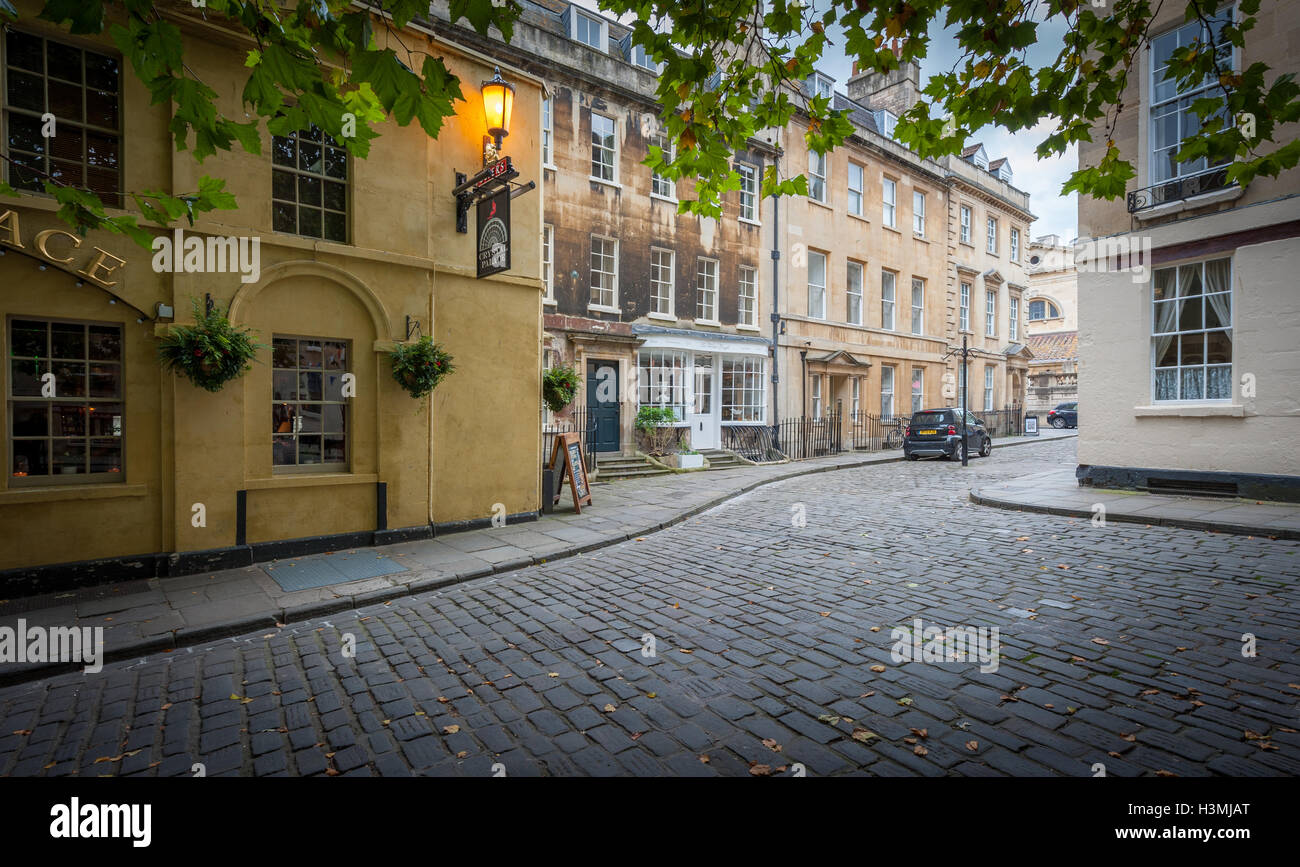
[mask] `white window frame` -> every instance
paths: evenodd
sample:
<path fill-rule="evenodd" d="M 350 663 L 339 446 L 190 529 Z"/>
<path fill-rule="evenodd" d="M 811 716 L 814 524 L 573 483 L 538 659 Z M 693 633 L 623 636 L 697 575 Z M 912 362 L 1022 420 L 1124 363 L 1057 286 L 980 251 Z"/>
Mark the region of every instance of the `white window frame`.
<path fill-rule="evenodd" d="M 766 358 L 752 355 L 734 356 L 724 355 L 721 360 L 721 418 L 724 423 L 765 423 L 767 389 L 765 379 Z"/>
<path fill-rule="evenodd" d="M 673 202 L 677 201 L 676 181 L 651 171 L 651 197 Z M 659 133 L 651 137 L 650 145 L 658 145 L 663 153 L 665 161 L 670 162 L 675 158 L 675 143 L 665 133 Z"/>
<path fill-rule="evenodd" d="M 649 316 L 675 320 L 675 251 L 664 248 L 650 247 L 650 285 L 651 291 Z M 662 305 L 667 309 L 661 309 L 661 290 L 666 286 L 666 304 Z M 666 270 L 666 282 L 660 279 Z M 668 257 L 666 265 L 661 261 L 664 256 Z"/>
<path fill-rule="evenodd" d="M 1235 294 L 1235 263 L 1231 256 L 1216 256 L 1155 269 L 1151 280 L 1151 305 L 1150 392 L 1153 404 L 1226 404 L 1233 400 L 1235 362 L 1234 319 L 1237 304 Z M 1228 261 L 1227 292 L 1206 293 L 1205 270 L 1209 262 Z M 1210 297 L 1224 297 L 1228 305 L 1227 323 L 1211 328 L 1205 327 Z M 1212 363 L 1208 359 L 1209 334 L 1225 333 L 1229 344 L 1229 361 Z M 1228 393 L 1226 397 L 1207 398 L 1211 367 L 1228 369 Z M 1179 320 L 1183 311 L 1179 303 L 1184 296 L 1200 304 L 1199 328 L 1181 329 Z M 1176 384 L 1176 397 L 1160 399 L 1157 395 L 1156 383 L 1158 371 L 1173 370 Z M 1201 336 L 1201 362 L 1190 364 L 1182 364 L 1182 338 Z M 1183 374 L 1185 370 L 1201 370 L 1201 397 L 1183 398 Z M 1158 340 L 1169 338 L 1175 346 L 1176 364 L 1158 368 Z M 1175 294 L 1165 299 L 1156 299 L 1156 275 L 1173 271 Z M 1182 284 L 1188 269 L 1199 269 L 1200 295 L 1182 296 Z M 1172 330 L 1162 330 L 1160 324 L 1162 305 L 1174 305 L 1175 314 Z"/>
<path fill-rule="evenodd" d="M 924 307 L 925 285 L 925 279 L 913 276 L 911 284 L 912 297 L 911 302 L 911 333 L 915 335 L 924 335 Z"/>
<path fill-rule="evenodd" d="M 970 206 L 964 205 L 960 205 L 960 243 L 971 244 L 971 229 L 973 217 L 973 210 Z"/>
<path fill-rule="evenodd" d="M 834 87 L 834 79 L 816 72 L 811 77 L 811 84 L 810 89 L 814 97 L 820 96 L 832 99 Z"/>
<path fill-rule="evenodd" d="M 1019 328 L 1018 320 L 1020 304 L 1019 299 L 1012 296 L 1009 300 L 1009 340 L 1014 342 L 1018 340 Z"/>
<path fill-rule="evenodd" d="M 829 183 L 829 161 L 826 153 L 820 154 L 810 148 L 808 152 L 809 160 L 808 197 L 812 200 L 825 205 L 828 201 Z"/>
<path fill-rule="evenodd" d="M 553 125 L 554 101 L 552 96 L 543 96 L 542 103 L 542 159 L 544 168 L 555 168 L 553 146 L 554 139 L 553 132 Z"/>
<path fill-rule="evenodd" d="M 853 377 L 851 380 L 851 420 L 856 422 L 859 418 L 861 393 L 861 377 Z"/>
<path fill-rule="evenodd" d="M 640 349 L 637 355 L 638 375 L 638 406 L 666 407 L 672 409 L 676 417 L 674 424 L 686 424 L 688 392 L 687 383 L 692 369 L 687 363 L 687 354 L 682 351 L 663 349 Z M 660 376 L 655 376 L 655 372 L 662 372 Z"/>
<path fill-rule="evenodd" d="M 970 308 L 971 284 L 963 281 L 960 285 L 960 303 L 959 326 L 960 331 L 965 332 L 970 332 Z"/>
<path fill-rule="evenodd" d="M 737 322 L 738 327 L 758 327 L 757 319 L 758 301 L 757 270 L 754 266 L 739 265 Z"/>
<path fill-rule="evenodd" d="M 984 370 L 984 394 L 983 407 L 985 412 L 991 412 L 994 408 L 994 376 L 995 370 L 994 366 L 986 364 Z"/>
<path fill-rule="evenodd" d="M 1184 169 L 1180 162 L 1171 175 L 1157 168 L 1166 165 L 1166 160 L 1158 157 L 1164 150 L 1175 156 L 1181 148 L 1181 141 L 1191 131 L 1184 125 L 1188 122 L 1199 126 L 1201 122 L 1190 109 L 1191 103 L 1198 99 L 1217 97 L 1221 95 L 1220 84 L 1215 76 L 1208 77 L 1202 85 L 1185 92 L 1178 92 L 1176 83 L 1171 82 L 1173 93 L 1162 99 L 1157 98 L 1158 87 L 1163 84 L 1163 66 L 1157 69 L 1157 43 L 1170 37 L 1184 46 L 1194 39 L 1199 41 L 1204 34 L 1200 21 L 1193 21 L 1170 29 L 1150 39 L 1148 70 L 1150 87 L 1148 105 L 1149 127 L 1149 167 L 1147 183 L 1154 184 L 1177 180 L 1220 169 L 1225 163 L 1209 167 L 1206 156 L 1197 158 L 1195 167 Z M 1177 141 L 1158 150 L 1156 133 L 1158 121 L 1171 113 L 1176 116 Z M 1238 65 L 1237 49 L 1228 41 L 1215 46 L 1216 54 L 1226 49 L 1232 56 L 1229 66 L 1236 72 Z M 1210 17 L 1226 13 L 1229 23 L 1236 24 L 1235 4 L 1229 4 Z M 1187 31 L 1196 32 L 1184 42 L 1183 34 Z"/>
<path fill-rule="evenodd" d="M 632 44 L 630 47 L 629 58 L 630 62 L 635 66 L 655 73 L 659 72 L 660 67 L 659 63 L 655 62 L 648 52 L 646 51 L 645 47 L 638 44 Z"/>
<path fill-rule="evenodd" d="M 613 118 L 593 111 L 590 115 L 592 152 L 590 166 L 591 171 L 590 180 L 606 184 L 619 185 L 619 155 L 618 122 Z M 613 144 L 612 148 L 608 148 L 602 143 L 597 143 L 596 139 L 597 135 L 596 124 L 597 118 L 608 122 L 611 128 L 610 134 Z M 596 159 L 598 149 L 603 154 L 608 151 L 611 161 L 610 168 L 611 178 L 602 177 L 605 164 L 603 158 L 599 164 Z M 601 174 L 597 174 L 596 170 L 598 166 L 602 169 Z"/>
<path fill-rule="evenodd" d="M 986 290 L 986 336 L 991 337 L 997 337 L 996 323 L 997 303 L 997 290 Z"/>
<path fill-rule="evenodd" d="M 997 218 L 992 217 L 988 217 L 986 225 L 987 231 L 987 245 L 986 249 L 989 254 L 997 255 L 998 251 L 998 233 L 999 227 Z"/>
<path fill-rule="evenodd" d="M 812 374 L 811 381 L 812 418 L 817 419 L 822 418 L 822 391 L 821 382 L 822 378 L 821 374 Z"/>
<path fill-rule="evenodd" d="M 894 414 L 895 367 L 891 366 L 881 366 L 881 420 L 892 419 Z"/>
<path fill-rule="evenodd" d="M 1019 229 L 1011 226 L 1009 238 L 1009 257 L 1011 262 L 1019 262 L 1020 256 L 1020 234 Z"/>
<path fill-rule="evenodd" d="M 591 262 L 589 262 L 590 276 L 590 292 L 598 292 L 597 301 L 591 301 L 590 293 L 588 308 L 594 310 L 621 313 L 618 302 L 619 240 L 612 238 L 592 234 L 591 239 Z M 602 259 L 601 265 L 606 264 L 603 260 L 609 256 L 612 272 L 596 269 L 595 262 L 597 241 L 601 243 L 602 251 L 600 255 Z M 596 286 L 596 274 L 607 275 L 610 279 L 611 286 L 607 289 Z M 612 255 L 605 253 L 605 244 L 612 244 Z M 610 304 L 603 303 L 606 290 L 610 293 Z"/>
<path fill-rule="evenodd" d="M 552 225 L 544 223 L 542 238 L 542 268 L 545 285 L 545 301 L 550 304 L 555 304 L 554 287 L 554 230 Z"/>
<path fill-rule="evenodd" d="M 864 270 L 863 263 L 849 260 L 846 267 L 846 322 L 853 325 L 863 326 Z"/>
<path fill-rule="evenodd" d="M 705 324 L 719 324 L 718 315 L 718 290 L 719 264 L 718 260 L 697 256 L 696 287 L 696 311 L 695 322 Z"/>
<path fill-rule="evenodd" d="M 860 164 L 849 161 L 846 180 L 848 193 L 847 210 L 850 215 L 864 217 L 866 167 Z"/>
<path fill-rule="evenodd" d="M 912 368 L 911 393 L 911 405 L 913 413 L 919 412 L 924 409 L 924 368 Z"/>
<path fill-rule="evenodd" d="M 881 329 L 895 331 L 896 314 L 897 272 L 882 268 L 881 276 Z"/>
<path fill-rule="evenodd" d="M 734 165 L 741 179 L 739 202 L 739 221 L 759 225 L 758 202 L 758 172 L 755 166 L 739 162 Z"/>
<path fill-rule="evenodd" d="M 810 250 L 807 254 L 808 267 L 807 272 L 807 315 L 813 319 L 825 320 L 827 315 L 827 280 L 828 258 L 823 252 Z M 813 261 L 820 262 L 820 283 L 814 279 Z"/>
<path fill-rule="evenodd" d="M 925 237 L 926 217 L 926 195 L 923 191 L 913 190 L 913 229 L 914 235 L 923 238 Z"/>
<path fill-rule="evenodd" d="M 897 180 L 885 176 L 882 180 L 882 220 L 884 225 L 891 228 L 896 228 L 897 194 Z"/>
<path fill-rule="evenodd" d="M 571 6 L 571 31 L 570 35 L 573 40 L 596 50 L 607 53 L 608 47 L 608 38 L 606 26 L 606 22 L 602 19 L 579 10 L 576 6 Z M 590 37 L 593 24 L 594 26 L 596 43 L 582 37 L 580 30 L 580 22 L 587 24 L 586 32 Z"/>

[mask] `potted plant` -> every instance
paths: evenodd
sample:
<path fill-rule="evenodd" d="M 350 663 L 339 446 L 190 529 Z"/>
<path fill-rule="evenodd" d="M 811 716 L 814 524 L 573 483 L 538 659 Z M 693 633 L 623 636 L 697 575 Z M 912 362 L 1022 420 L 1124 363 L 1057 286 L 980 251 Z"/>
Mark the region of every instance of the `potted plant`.
<path fill-rule="evenodd" d="M 232 325 L 226 315 L 215 307 L 208 309 L 193 299 L 194 325 L 174 325 L 159 343 L 159 359 L 165 369 L 188 378 L 196 386 L 210 392 L 220 391 L 226 384 L 251 369 L 251 362 L 258 350 L 266 347 L 255 342 L 253 332 L 246 328 L 237 328 Z"/>
<path fill-rule="evenodd" d="M 697 451 L 688 447 L 682 447 L 677 454 L 677 467 L 684 469 L 693 469 L 703 467 L 704 456 Z"/>
<path fill-rule="evenodd" d="M 635 427 L 643 434 L 649 455 L 666 455 L 670 440 L 675 438 L 675 429 L 671 426 L 676 420 L 674 411 L 669 407 L 641 406 L 636 417 Z"/>
<path fill-rule="evenodd" d="M 572 403 L 579 385 L 579 378 L 574 366 L 563 365 L 546 370 L 543 375 L 543 398 L 548 408 L 553 412 L 560 412 Z"/>
<path fill-rule="evenodd" d="M 428 336 L 423 336 L 415 343 L 400 343 L 390 354 L 393 378 L 414 398 L 421 399 L 427 397 L 444 378 L 455 371 L 452 357 Z"/>

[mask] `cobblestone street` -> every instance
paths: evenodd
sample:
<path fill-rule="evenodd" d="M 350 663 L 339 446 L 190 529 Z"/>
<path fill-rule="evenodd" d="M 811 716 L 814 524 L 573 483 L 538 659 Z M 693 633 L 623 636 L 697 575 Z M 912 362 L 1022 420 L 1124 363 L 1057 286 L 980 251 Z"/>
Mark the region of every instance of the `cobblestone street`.
<path fill-rule="evenodd" d="M 99 675 L 74 674 L 0 690 L 0 775 L 188 775 L 200 763 L 207 775 L 700 775 L 1095 775 L 1214 775 L 1300 774 L 1300 599 L 1300 543 L 999 510 L 969 503 L 969 488 L 1075 465 L 1074 439 L 999 451 L 964 470 L 943 460 L 900 463 L 822 473 L 765 486 L 662 532 L 586 554 L 322 619 L 107 666 Z M 978 660 L 895 663 L 891 630 L 920 618 L 926 627 L 998 627 L 1001 651 L 996 671 L 982 671 Z M 1255 657 L 1242 655 L 1245 633 L 1255 636 Z"/>

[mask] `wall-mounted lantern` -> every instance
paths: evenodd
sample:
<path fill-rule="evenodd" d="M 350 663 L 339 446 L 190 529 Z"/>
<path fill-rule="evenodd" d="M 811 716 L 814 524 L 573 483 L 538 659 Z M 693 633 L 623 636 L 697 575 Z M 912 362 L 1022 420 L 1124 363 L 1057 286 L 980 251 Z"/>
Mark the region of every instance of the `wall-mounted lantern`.
<path fill-rule="evenodd" d="M 481 87 L 486 126 L 491 142 L 485 139 L 484 146 L 484 165 L 499 159 L 503 138 L 509 134 L 514 96 L 514 87 L 503 79 L 498 68 L 494 68 L 494 75 L 492 79 L 482 82 Z"/>

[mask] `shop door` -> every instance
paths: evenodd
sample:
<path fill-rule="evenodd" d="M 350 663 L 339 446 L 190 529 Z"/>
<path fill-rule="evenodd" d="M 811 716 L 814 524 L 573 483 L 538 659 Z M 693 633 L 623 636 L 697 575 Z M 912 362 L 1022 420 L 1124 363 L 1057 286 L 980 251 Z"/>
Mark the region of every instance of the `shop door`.
<path fill-rule="evenodd" d="M 588 428 L 594 427 L 593 450 L 597 452 L 616 452 L 620 450 L 619 387 L 618 362 L 607 360 L 588 360 L 586 381 Z"/>
<path fill-rule="evenodd" d="M 714 358 L 708 355 L 696 355 L 694 361 L 694 398 L 691 412 L 688 417 L 691 428 L 691 444 L 694 449 L 711 449 L 719 447 L 719 416 L 715 384 Z"/>

